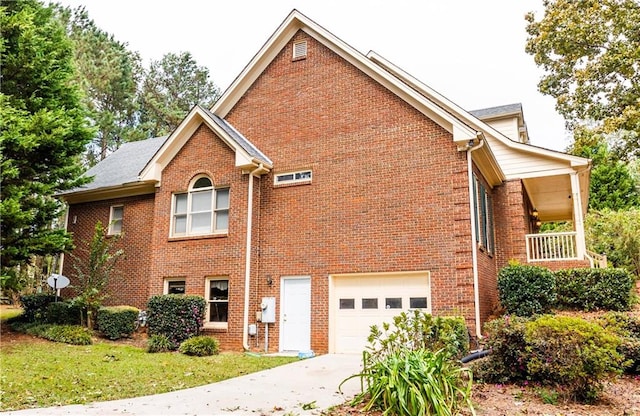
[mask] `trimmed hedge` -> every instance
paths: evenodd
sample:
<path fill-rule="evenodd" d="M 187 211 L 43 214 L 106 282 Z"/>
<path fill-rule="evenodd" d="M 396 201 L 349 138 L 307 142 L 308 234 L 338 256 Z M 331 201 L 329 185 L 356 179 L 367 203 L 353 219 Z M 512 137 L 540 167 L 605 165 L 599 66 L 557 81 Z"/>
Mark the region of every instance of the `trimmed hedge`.
<path fill-rule="evenodd" d="M 627 270 L 623 269 L 607 268 L 603 269 L 574 269 L 555 271 L 559 307 L 592 311 L 597 309 L 619 311 L 628 310 L 632 302 L 632 290 L 635 284 L 635 279 Z"/>
<path fill-rule="evenodd" d="M 620 312 L 608 312 L 597 319 L 597 322 L 604 328 L 620 337 L 621 343 L 618 350 L 625 358 L 624 372 L 631 374 L 640 374 L 640 318 L 636 317 Z"/>
<path fill-rule="evenodd" d="M 131 336 L 135 330 L 135 322 L 138 317 L 139 310 L 137 308 L 130 306 L 114 306 L 110 307 L 104 307 L 99 309 L 97 315 L 97 326 L 99 331 L 106 337 L 112 340 L 116 340 L 122 338 L 127 338 Z"/>
<path fill-rule="evenodd" d="M 52 294 L 38 293 L 34 294 L 20 296 L 20 302 L 24 310 L 23 319 L 29 322 L 44 322 L 46 319 L 46 313 L 48 305 L 55 302 L 56 296 Z"/>
<path fill-rule="evenodd" d="M 205 298 L 198 296 L 193 296 L 175 295 L 158 295 L 151 297 L 147 305 L 148 321 L 148 333 L 151 335 L 164 335 L 171 343 L 171 349 L 176 350 L 184 340 L 199 335 L 201 329 L 203 325 L 206 303 Z"/>
<path fill-rule="evenodd" d="M 80 307 L 69 302 L 63 301 L 65 302 L 54 302 L 47 305 L 45 314 L 47 323 L 65 325 L 81 325 L 81 316 L 82 310 Z"/>
<path fill-rule="evenodd" d="M 556 279 L 553 273 L 548 269 L 542 267 L 526 265 L 510 265 L 501 269 L 498 276 L 498 286 L 500 302 L 509 314 L 526 317 L 547 312 L 549 312 L 554 305 L 556 300 Z"/>

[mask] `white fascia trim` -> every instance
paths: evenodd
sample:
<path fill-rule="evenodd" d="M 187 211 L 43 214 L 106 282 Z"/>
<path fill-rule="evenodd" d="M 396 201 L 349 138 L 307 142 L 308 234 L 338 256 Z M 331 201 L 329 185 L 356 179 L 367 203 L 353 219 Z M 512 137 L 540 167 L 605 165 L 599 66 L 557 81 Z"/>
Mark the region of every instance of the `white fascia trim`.
<path fill-rule="evenodd" d="M 278 28 L 211 109 L 213 113 L 221 117 L 225 116 L 275 57 L 298 30 L 303 30 L 319 42 L 393 92 L 414 107 L 427 115 L 444 128 L 454 134 L 454 141 L 466 142 L 477 137 L 477 131 L 454 117 L 447 111 L 424 97 L 398 79 L 391 76 L 389 72 L 377 65 L 371 60 L 296 10 L 294 10 Z"/>
<path fill-rule="evenodd" d="M 235 152 L 235 163 L 236 167 L 243 167 L 254 165 L 254 158 L 251 156 L 230 137 L 227 132 L 215 123 L 199 106 L 195 106 L 177 128 L 173 132 L 156 154 L 139 175 L 140 181 L 155 180 L 160 185 L 162 171 L 178 153 L 180 150 L 202 123 L 206 124 L 225 144 Z"/>
<path fill-rule="evenodd" d="M 569 161 L 572 166 L 583 166 L 590 165 L 590 160 L 560 152 L 518 142 L 510 139 L 497 130 L 460 107 L 436 91 L 381 56 L 370 50 L 367 57 L 378 64 L 410 86 L 416 89 L 439 105 L 452 110 L 454 112 L 453 116 L 461 119 L 462 123 L 467 124 L 473 129 L 479 130 L 512 148 L 526 152 L 544 156 L 555 159 L 559 159 Z"/>

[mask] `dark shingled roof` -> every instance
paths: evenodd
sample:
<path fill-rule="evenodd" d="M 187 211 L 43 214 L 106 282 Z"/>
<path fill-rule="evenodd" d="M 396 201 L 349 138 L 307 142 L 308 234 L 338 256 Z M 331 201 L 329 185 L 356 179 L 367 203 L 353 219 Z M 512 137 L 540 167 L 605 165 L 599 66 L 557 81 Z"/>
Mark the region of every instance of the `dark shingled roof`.
<path fill-rule="evenodd" d="M 502 115 L 518 113 L 522 112 L 522 103 L 515 103 L 506 105 L 476 110 L 470 111 L 471 114 L 479 119 L 484 119 L 497 117 Z"/>
<path fill-rule="evenodd" d="M 92 182 L 64 193 L 65 194 L 118 186 L 139 181 L 137 180 L 140 173 L 166 140 L 168 136 L 164 136 L 133 142 L 126 143 L 113 153 L 87 171 L 83 176 L 93 176 L 94 178 Z"/>

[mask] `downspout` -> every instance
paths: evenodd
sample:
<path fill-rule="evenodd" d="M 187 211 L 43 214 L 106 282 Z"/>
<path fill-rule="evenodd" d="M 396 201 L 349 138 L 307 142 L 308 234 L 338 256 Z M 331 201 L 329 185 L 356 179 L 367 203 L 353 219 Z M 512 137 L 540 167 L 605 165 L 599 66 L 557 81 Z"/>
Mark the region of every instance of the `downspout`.
<path fill-rule="evenodd" d="M 259 164 L 257 168 L 249 173 L 248 195 L 247 216 L 246 252 L 245 265 L 245 285 L 244 302 L 243 325 L 243 348 L 248 351 L 250 348 L 248 344 L 248 324 L 249 316 L 250 288 L 251 262 L 251 246 L 253 199 L 253 179 L 255 174 L 260 171 L 264 170 L 263 164 Z"/>
<path fill-rule="evenodd" d="M 478 135 L 479 142 L 477 145 L 467 148 L 468 188 L 469 186 L 469 198 L 471 234 L 472 260 L 474 291 L 475 327 L 477 338 L 482 338 L 480 319 L 479 289 L 478 266 L 478 262 L 476 242 L 476 231 L 474 217 L 476 210 L 476 203 L 473 190 L 473 175 L 472 152 L 479 149 L 484 145 L 484 141 L 481 135 Z"/>

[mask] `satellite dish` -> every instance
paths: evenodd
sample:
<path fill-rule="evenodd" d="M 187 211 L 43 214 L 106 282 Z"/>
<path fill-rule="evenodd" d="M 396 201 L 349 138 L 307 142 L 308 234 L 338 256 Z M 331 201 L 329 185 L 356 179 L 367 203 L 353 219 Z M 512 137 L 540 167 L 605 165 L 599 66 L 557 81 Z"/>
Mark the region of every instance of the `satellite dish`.
<path fill-rule="evenodd" d="M 51 274 L 51 275 L 47 280 L 47 282 L 52 288 L 57 289 L 61 289 L 66 287 L 69 285 L 70 281 L 67 277 L 59 274 Z"/>

